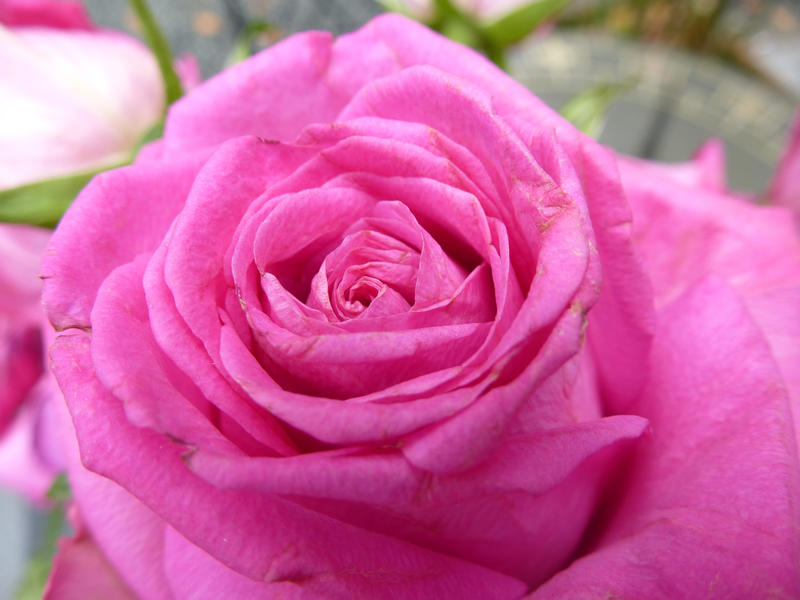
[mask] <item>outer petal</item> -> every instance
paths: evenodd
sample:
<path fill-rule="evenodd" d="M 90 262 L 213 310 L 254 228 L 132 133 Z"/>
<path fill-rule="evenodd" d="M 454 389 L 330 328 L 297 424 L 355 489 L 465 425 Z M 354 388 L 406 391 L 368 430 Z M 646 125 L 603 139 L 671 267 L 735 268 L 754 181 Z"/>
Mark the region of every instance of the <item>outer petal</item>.
<path fill-rule="evenodd" d="M 61 558 L 51 576 L 50 584 L 52 599 L 57 600 L 71 598 L 66 593 L 74 585 L 81 590 L 75 579 L 81 576 L 81 569 L 93 563 L 101 570 L 97 580 L 125 597 L 123 588 L 127 588 L 137 596 L 150 600 L 170 600 L 167 582 L 162 568 L 164 523 L 160 518 L 113 481 L 86 470 L 81 463 L 75 431 L 63 398 L 54 398 L 52 406 L 56 425 L 54 434 L 65 457 L 70 486 L 78 516 L 76 540 L 62 541 Z M 116 578 L 109 572 L 116 570 Z M 98 594 L 97 600 L 106 598 Z M 98 554 L 104 559 L 100 562 Z"/>
<path fill-rule="evenodd" d="M 119 481 L 190 540 L 241 574 L 270 583 L 289 581 L 307 587 L 309 591 L 332 598 L 374 598 L 385 592 L 387 577 L 391 579 L 393 598 L 422 597 L 461 598 L 472 593 L 485 598 L 512 599 L 520 597 L 525 586 L 516 579 L 403 542 L 349 526 L 274 496 L 218 490 L 193 475 L 181 460 L 182 448 L 151 430 L 135 428 L 126 422 L 119 402 L 102 389 L 94 377 L 88 353 L 88 335 L 82 332 L 60 336 L 52 350 L 56 372 L 75 421 L 84 464 Z"/>
<path fill-rule="evenodd" d="M 737 291 L 768 340 L 791 396 L 796 425 L 800 430 L 800 240 L 790 212 L 782 208 L 757 206 L 743 200 L 680 185 L 671 180 L 642 170 L 635 163 L 624 163 L 622 171 L 625 188 L 636 215 L 634 236 L 652 279 L 658 306 L 668 303 L 702 278 L 714 274 L 728 281 Z"/>
<path fill-rule="evenodd" d="M 696 151 L 691 161 L 682 163 L 661 163 L 626 157 L 621 158 L 621 162 L 637 166 L 641 171 L 650 173 L 655 177 L 662 178 L 666 177 L 689 187 L 704 189 L 709 191 L 726 192 L 725 153 L 724 145 L 721 140 L 715 138 L 707 141 Z"/>
<path fill-rule="evenodd" d="M 168 527 L 165 533 L 165 567 L 169 575 L 169 586 L 175 600 L 212 600 L 217 598 L 267 600 L 274 598 L 289 600 L 305 600 L 331 598 L 331 596 L 318 594 L 310 591 L 298 582 L 289 581 L 270 584 L 248 578 L 227 567 L 187 540 L 173 529 Z"/>
<path fill-rule="evenodd" d="M 307 124 L 317 122 L 330 122 L 346 103 L 350 96 L 366 82 L 398 69 L 396 58 L 389 49 L 344 36 L 334 45 L 330 33 L 311 32 L 296 35 L 220 74 L 174 105 L 170 112 L 165 131 L 166 153 L 174 153 L 200 146 L 215 145 L 233 137 L 251 135 L 291 142 Z M 240 106 L 248 106 L 248 110 L 242 111 Z"/>
<path fill-rule="evenodd" d="M 787 394 L 763 336 L 736 295 L 723 283 L 711 280 L 697 285 L 661 312 L 652 352 L 648 383 L 633 409 L 651 419 L 652 441 L 641 449 L 630 477 L 631 485 L 617 501 L 613 519 L 596 548 L 528 597 L 534 600 L 557 598 L 646 598 L 656 600 L 678 598 L 796 598 L 800 593 L 800 530 L 800 473 Z"/>
<path fill-rule="evenodd" d="M 143 252 L 152 251 L 164 236 L 170 224 L 182 207 L 203 157 L 191 156 L 166 164 L 137 165 L 104 173 L 94 178 L 74 202 L 53 237 L 42 262 L 43 300 L 48 316 L 57 329 L 90 326 L 90 313 L 100 284 L 116 266 L 129 262 Z"/>
<path fill-rule="evenodd" d="M 86 531 L 80 531 L 72 538 L 64 538 L 60 541 L 58 552 L 54 559 L 47 586 L 43 595 L 43 600 L 135 600 L 134 596 L 127 588 Z"/>
<path fill-rule="evenodd" d="M 80 1 L 56 0 L 0 0 L 0 24 L 10 27 L 23 27 L 27 26 L 85 30 L 92 29 L 93 26 L 85 9 Z"/>
<path fill-rule="evenodd" d="M 188 461 L 192 469 L 217 486 L 290 496 L 337 519 L 482 564 L 536 585 L 548 577 L 573 553 L 592 513 L 604 480 L 620 465 L 619 454 L 609 449 L 620 442 L 637 438 L 644 431 L 646 420 L 632 416 L 618 416 L 548 432 L 516 437 L 471 471 L 456 475 L 439 476 L 413 467 L 397 450 L 386 448 L 379 452 L 367 447 L 313 453 L 292 458 L 269 458 L 229 459 L 198 450 Z M 543 546 L 541 539 L 552 540 Z"/>

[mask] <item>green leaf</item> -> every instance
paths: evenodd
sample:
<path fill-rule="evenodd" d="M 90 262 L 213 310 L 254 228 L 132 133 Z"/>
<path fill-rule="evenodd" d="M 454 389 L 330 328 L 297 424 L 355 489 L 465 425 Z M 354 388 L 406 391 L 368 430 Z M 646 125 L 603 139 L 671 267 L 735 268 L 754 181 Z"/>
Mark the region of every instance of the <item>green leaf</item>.
<path fill-rule="evenodd" d="M 15 600 L 38 600 L 42 598 L 52 566 L 52 562 L 56 552 L 59 537 L 65 533 L 67 528 L 67 522 L 65 518 L 65 503 L 71 496 L 70 490 L 66 475 L 62 473 L 56 479 L 48 492 L 47 497 L 56 504 L 46 515 L 44 537 L 39 548 L 31 559 L 15 594 Z"/>
<path fill-rule="evenodd" d="M 61 473 L 56 478 L 47 493 L 47 498 L 54 502 L 65 502 L 71 498 L 71 490 L 65 473 Z"/>
<path fill-rule="evenodd" d="M 516 9 L 492 22 L 482 26 L 483 34 L 494 44 L 503 48 L 522 40 L 532 32 L 543 22 L 553 16 L 568 4 L 569 0 L 535 0 Z"/>
<path fill-rule="evenodd" d="M 0 190 L 0 222 L 22 223 L 46 227 L 54 227 L 77 195 L 96 174 L 105 170 L 105 168 L 35 182 L 4 190 Z M 113 168 L 119 166 L 115 164 L 106 168 Z"/>
<path fill-rule="evenodd" d="M 164 34 L 149 7 L 146 0 L 129 0 L 129 4 L 139 20 L 146 40 L 156 58 L 165 86 L 165 109 L 183 95 L 182 85 L 174 69 L 172 52 Z"/>
<path fill-rule="evenodd" d="M 597 84 L 581 92 L 568 101 L 559 112 L 577 128 L 593 138 L 598 138 L 605 124 L 607 112 L 612 104 L 622 94 L 635 85 L 633 79 L 625 82 L 607 83 Z"/>

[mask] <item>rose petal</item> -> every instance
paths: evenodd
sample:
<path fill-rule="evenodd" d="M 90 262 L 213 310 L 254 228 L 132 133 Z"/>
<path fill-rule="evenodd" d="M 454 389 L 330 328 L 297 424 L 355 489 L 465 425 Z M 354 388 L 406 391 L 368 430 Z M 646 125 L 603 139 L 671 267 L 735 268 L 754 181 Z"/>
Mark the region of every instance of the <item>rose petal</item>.
<path fill-rule="evenodd" d="M 108 563 L 102 552 L 88 535 L 84 534 L 60 540 L 57 553 L 53 560 L 53 564 L 42 600 L 135 600 L 135 597 L 120 579 L 118 575 Z"/>
<path fill-rule="evenodd" d="M 385 585 L 387 572 L 396 578 L 394 586 L 398 597 L 419 595 L 419 590 L 431 590 L 435 593 L 462 595 L 475 591 L 486 598 L 513 599 L 523 592 L 525 586 L 519 581 L 468 563 L 341 523 L 274 496 L 220 490 L 203 482 L 189 471 L 181 458 L 182 449 L 151 430 L 133 427 L 125 420 L 121 405 L 102 388 L 94 377 L 88 350 L 88 336 L 84 331 L 58 337 L 52 352 L 58 378 L 74 420 L 83 462 L 88 468 L 112 478 L 130 490 L 188 539 L 243 575 L 267 582 L 293 581 L 316 594 L 323 588 L 344 597 L 372 596 Z M 99 412 L 103 419 L 91 418 Z"/>
<path fill-rule="evenodd" d="M 535 138 L 556 133 L 570 160 L 582 167 L 579 172 L 584 182 L 583 189 L 590 193 L 585 202 L 589 208 L 602 261 L 604 252 L 615 257 L 613 263 L 607 259 L 604 290 L 594 313 L 608 315 L 608 319 L 595 319 L 606 323 L 611 335 L 595 336 L 615 344 L 607 352 L 598 346 L 601 356 L 615 356 L 614 351 L 624 347 L 630 350 L 625 354 L 620 354 L 617 364 L 610 364 L 603 378 L 608 397 L 617 397 L 616 404 L 623 405 L 633 397 L 641 385 L 642 360 L 646 357 L 653 324 L 653 316 L 648 279 L 632 248 L 628 226 L 631 216 L 620 190 L 608 155 L 525 88 L 479 54 L 434 33 L 425 27 L 393 14 L 387 14 L 373 20 L 357 34 L 389 48 L 403 66 L 424 65 L 438 67 L 455 76 L 475 83 L 479 88 L 492 91 L 490 108 L 502 119 L 513 127 L 526 143 Z M 536 154 L 538 160 L 557 157 L 553 153 L 554 145 L 551 141 L 545 145 L 550 151 Z M 547 168 L 551 176 L 557 177 L 551 163 Z"/>
<path fill-rule="evenodd" d="M 92 29 L 93 26 L 84 6 L 79 1 L 55 0 L 4 0 L 0 5 L 0 23 L 7 27 L 23 27 L 30 26 L 66 29 Z"/>
<path fill-rule="evenodd" d="M 652 441 L 639 452 L 629 488 L 616 503 L 614 517 L 596 548 L 528 597 L 532 599 L 616 596 L 662 599 L 703 597 L 711 593 L 720 597 L 762 597 L 766 589 L 778 597 L 796 597 L 800 592 L 796 565 L 800 552 L 796 510 L 800 478 L 789 403 L 780 375 L 761 332 L 731 289 L 717 280 L 703 281 L 670 304 L 661 314 L 653 346 L 648 383 L 633 409 L 651 419 Z M 737 365 L 736 376 L 731 378 L 730 365 Z"/>
<path fill-rule="evenodd" d="M 158 163 L 124 168 L 104 173 L 94 178 L 76 199 L 51 240 L 42 262 L 43 300 L 49 317 L 58 330 L 73 327 L 90 327 L 90 314 L 99 286 L 115 266 L 129 262 L 140 253 L 154 250 L 183 204 L 203 157 L 188 156 L 167 165 Z"/>
<path fill-rule="evenodd" d="M 54 600 L 71 598 L 69 593 L 75 592 L 74 598 L 93 598 L 79 593 L 89 594 L 86 584 L 108 586 L 108 590 L 121 594 L 123 598 L 138 596 L 155 600 L 169 600 L 165 575 L 161 565 L 163 557 L 163 521 L 156 515 L 113 481 L 90 472 L 82 466 L 75 437 L 75 430 L 63 398 L 53 400 L 52 406 L 56 425 L 54 433 L 65 458 L 71 492 L 79 514 L 75 541 L 63 541 L 49 581 L 49 592 Z M 92 567 L 98 568 L 96 573 L 84 570 Z M 106 599 L 104 595 L 96 595 L 97 600 Z"/>
<path fill-rule="evenodd" d="M 667 177 L 681 184 L 694 188 L 699 188 L 719 192 L 726 192 L 725 157 L 725 149 L 722 141 L 715 138 L 707 141 L 696 151 L 691 161 L 683 163 L 662 163 L 637 159 L 629 157 L 622 157 L 621 162 L 631 163 L 636 165 L 641 171 L 649 171 L 655 176 L 660 178 Z"/>
<path fill-rule="evenodd" d="M 497 448 L 509 423 L 520 406 L 540 383 L 578 351 L 580 333 L 585 317 L 581 312 L 567 311 L 559 320 L 536 356 L 521 373 L 508 382 L 501 380 L 503 364 L 494 365 L 489 380 L 493 382 L 499 382 L 463 411 L 426 429 L 406 437 L 403 444 L 402 451 L 412 464 L 424 470 L 439 474 L 463 471 L 477 464 Z M 505 361 L 514 359 L 513 354 Z"/>
<path fill-rule="evenodd" d="M 800 368 L 800 274 L 800 247 L 791 213 L 784 208 L 756 206 L 739 198 L 684 187 L 668 179 L 653 177 L 641 171 L 635 163 L 624 163 L 622 171 L 623 181 L 636 214 L 635 240 L 651 274 L 658 305 L 668 303 L 698 281 L 712 274 L 722 277 L 734 287 L 765 334 L 792 397 L 796 424 L 800 429 Z"/>
<path fill-rule="evenodd" d="M 0 127 L 3 133 L 3 142 L 0 146 L 0 188 L 8 188 L 50 177 L 115 165 L 127 158 L 141 136 L 158 120 L 163 108 L 163 88 L 153 56 L 139 40 L 116 32 L 67 30 L 41 27 L 25 27 L 13 30 L 0 28 L 0 57 L 4 87 L 0 100 Z"/>
<path fill-rule="evenodd" d="M 201 391 L 206 398 L 241 427 L 247 435 L 282 455 L 293 454 L 297 451 L 281 427 L 264 411 L 260 410 L 224 377 L 202 344 L 193 334 L 177 311 L 171 292 L 164 282 L 163 271 L 167 247 L 166 243 L 156 251 L 148 265 L 143 278 L 143 283 L 149 311 L 150 324 L 154 337 L 161 348 Z"/>
<path fill-rule="evenodd" d="M 279 387 L 267 374 L 231 327 L 223 327 L 221 351 L 223 365 L 240 386 L 248 393 L 254 402 L 268 409 L 271 414 L 321 441 L 333 444 L 352 444 L 388 441 L 450 415 L 472 402 L 489 382 L 481 381 L 470 388 L 443 391 L 438 389 L 444 382 L 449 382 L 463 370 L 459 367 L 432 373 L 410 380 L 354 402 L 323 398 L 289 392 Z"/>
<path fill-rule="evenodd" d="M 150 329 L 142 281 L 142 277 L 148 257 L 144 254 L 131 263 L 118 267 L 103 281 L 91 314 L 92 328 L 92 354 L 98 379 L 124 403 L 126 415 L 131 422 L 141 427 L 149 427 L 171 435 L 185 442 L 215 449 L 219 452 L 241 455 L 239 451 L 211 425 L 210 420 L 217 416 L 213 407 L 187 377 L 173 365 L 157 345 Z M 119 343 L 120 339 L 127 339 L 124 345 Z"/>

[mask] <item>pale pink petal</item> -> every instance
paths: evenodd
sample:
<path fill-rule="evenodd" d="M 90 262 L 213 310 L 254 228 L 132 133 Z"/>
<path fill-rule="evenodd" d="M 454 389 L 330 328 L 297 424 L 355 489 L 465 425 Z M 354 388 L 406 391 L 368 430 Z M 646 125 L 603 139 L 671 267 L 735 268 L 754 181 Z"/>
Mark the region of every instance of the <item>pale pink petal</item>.
<path fill-rule="evenodd" d="M 74 172 L 111 166 L 127 159 L 141 136 L 158 120 L 163 108 L 163 87 L 154 58 L 144 45 L 136 39 L 115 32 L 66 30 L 36 28 L 0 29 L 0 76 L 4 87 L 0 99 L 0 189 Z"/>

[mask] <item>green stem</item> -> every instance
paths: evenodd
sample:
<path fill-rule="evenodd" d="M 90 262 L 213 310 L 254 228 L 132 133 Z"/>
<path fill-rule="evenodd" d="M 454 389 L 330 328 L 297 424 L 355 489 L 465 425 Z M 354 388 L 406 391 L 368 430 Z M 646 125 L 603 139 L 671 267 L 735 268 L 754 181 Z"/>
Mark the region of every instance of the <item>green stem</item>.
<path fill-rule="evenodd" d="M 129 0 L 129 4 L 139 20 L 145 37 L 156 58 L 165 86 L 165 109 L 183 95 L 182 86 L 173 66 L 173 57 L 169 45 L 146 0 Z"/>

